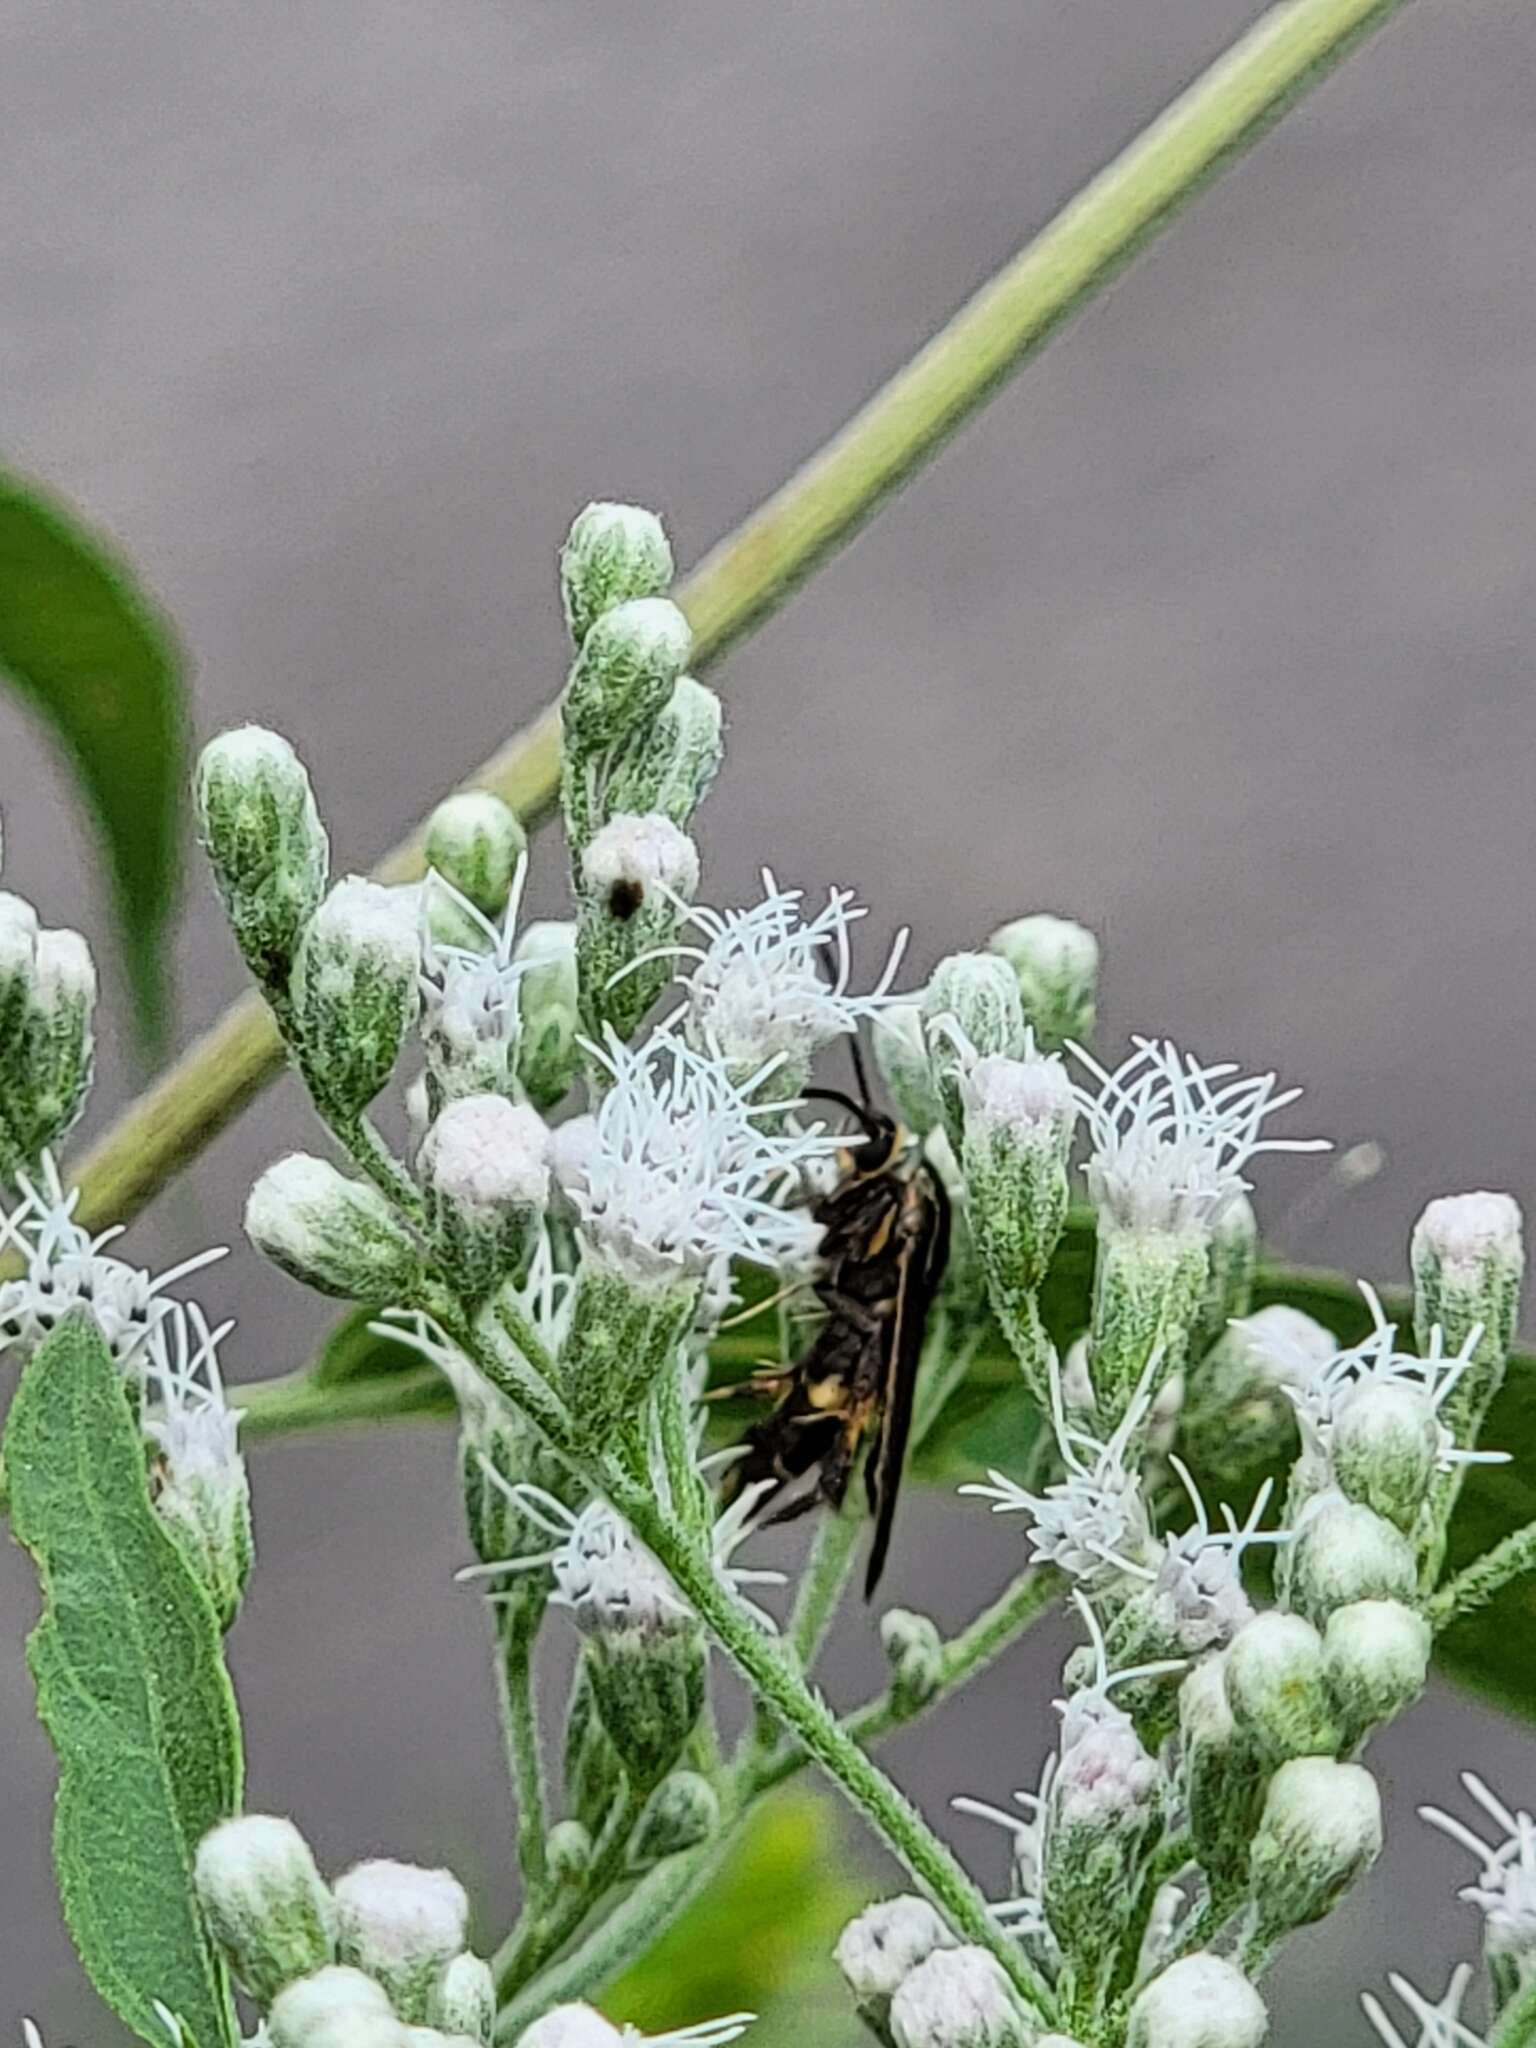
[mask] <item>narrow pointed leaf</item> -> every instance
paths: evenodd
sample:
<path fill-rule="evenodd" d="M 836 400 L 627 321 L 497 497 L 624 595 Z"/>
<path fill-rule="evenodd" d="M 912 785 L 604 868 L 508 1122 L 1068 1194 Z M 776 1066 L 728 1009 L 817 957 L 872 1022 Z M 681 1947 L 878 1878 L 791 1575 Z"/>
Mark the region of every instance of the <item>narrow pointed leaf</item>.
<path fill-rule="evenodd" d="M 68 511 L 22 479 L 0 470 L 0 679 L 7 680 L 48 725 L 68 756 L 97 826 L 111 878 L 118 931 L 146 1051 L 162 1048 L 167 1014 L 166 926 L 178 884 L 178 807 L 186 779 L 185 690 L 181 657 L 172 631 L 124 565 Z"/>
<path fill-rule="evenodd" d="M 143 1447 L 116 1368 L 93 1324 L 76 1313 L 47 1338 L 23 1374 L 4 1437 L 14 1533 L 38 1565 L 44 1612 L 27 1646 L 41 1715 L 60 1760 L 53 1852 L 63 1909 L 82 1962 L 104 2000 L 140 2037 L 166 2048 L 157 2000 L 178 2017 L 202 2048 L 235 2048 L 238 2037 L 224 1973 L 200 1925 L 192 1887 L 193 1856 L 203 1833 L 239 1806 L 242 1767 L 238 1721 L 213 1608 L 150 1503 Z"/>

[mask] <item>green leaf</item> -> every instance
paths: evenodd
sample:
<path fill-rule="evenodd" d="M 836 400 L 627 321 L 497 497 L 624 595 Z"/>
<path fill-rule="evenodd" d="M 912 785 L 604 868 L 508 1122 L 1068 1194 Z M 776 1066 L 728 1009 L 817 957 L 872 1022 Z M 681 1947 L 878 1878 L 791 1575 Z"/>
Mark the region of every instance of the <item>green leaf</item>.
<path fill-rule="evenodd" d="M 110 870 L 119 933 L 146 1052 L 163 1046 L 168 1013 L 166 929 L 178 882 L 178 808 L 186 780 L 185 691 L 181 657 L 172 631 L 125 566 L 69 512 L 21 479 L 0 470 L 0 670 L 53 729 L 71 760 L 98 828 Z"/>
<path fill-rule="evenodd" d="M 116 1368 L 90 1319 L 79 1313 L 61 1323 L 28 1365 L 12 1404 L 5 1440 L 13 1529 L 38 1566 L 45 1606 L 27 1647 L 40 1710 L 61 1764 L 53 1847 L 63 1909 L 81 1959 L 103 1999 L 135 2032 L 165 2048 L 156 2000 L 178 2016 L 203 2048 L 235 2048 L 238 2032 L 223 1973 L 201 1927 L 192 1888 L 192 1861 L 201 1835 L 239 1806 L 242 1771 L 239 1725 L 213 1608 L 150 1503 L 144 1450 Z"/>
<path fill-rule="evenodd" d="M 649 2033 L 741 2009 L 762 2016 L 750 2039 L 768 2044 L 789 2039 L 789 2022 L 834 1989 L 843 2017 L 848 2009 L 829 1954 L 843 1926 L 869 1895 L 846 1864 L 836 1816 L 827 1799 L 800 1787 L 768 1799 L 749 1816 L 731 1853 L 695 1903 L 601 1999 L 605 2013 Z M 794 2038 L 833 2048 L 833 2036 L 817 2027 Z"/>

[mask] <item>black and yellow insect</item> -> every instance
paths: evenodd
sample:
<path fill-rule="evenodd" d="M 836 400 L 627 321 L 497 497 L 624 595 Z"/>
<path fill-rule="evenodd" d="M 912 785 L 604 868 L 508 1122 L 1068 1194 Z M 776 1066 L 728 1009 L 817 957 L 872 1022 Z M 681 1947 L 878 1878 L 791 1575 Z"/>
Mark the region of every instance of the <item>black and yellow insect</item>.
<path fill-rule="evenodd" d="M 786 1522 L 823 1504 L 841 1507 L 861 1448 L 873 1430 L 864 1479 L 875 1528 L 865 1583 L 866 1599 L 874 1593 L 886 1561 L 907 1446 L 926 1320 L 943 1276 L 949 1245 L 950 1211 L 943 1184 L 892 1118 L 831 1091 L 816 1091 L 850 1113 L 862 1133 L 847 1147 L 841 1179 L 811 1212 L 820 1230 L 820 1272 L 813 1289 L 826 1313 L 813 1341 L 799 1360 L 754 1376 L 746 1390 L 780 1397 L 771 1413 L 744 1433 L 744 1455 L 727 1470 L 727 1499 L 762 1481 L 775 1482 L 768 1499 L 814 1471 L 814 1484 L 767 1519 Z"/>

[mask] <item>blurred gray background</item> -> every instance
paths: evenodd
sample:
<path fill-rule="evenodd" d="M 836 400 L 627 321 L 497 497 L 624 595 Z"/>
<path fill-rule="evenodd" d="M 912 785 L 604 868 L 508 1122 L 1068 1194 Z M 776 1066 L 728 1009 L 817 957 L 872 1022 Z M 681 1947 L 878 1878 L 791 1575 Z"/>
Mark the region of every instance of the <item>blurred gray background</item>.
<path fill-rule="evenodd" d="M 120 539 L 179 623 L 196 662 L 198 728 L 258 717 L 291 732 L 312 762 L 342 861 L 362 865 L 561 681 L 553 548 L 587 497 L 632 496 L 665 509 L 685 564 L 784 476 L 1113 150 L 1258 11 L 1251 0 L 655 0 L 641 8 L 587 0 L 0 0 L 0 453 L 54 484 Z M 1386 1146 L 1390 1173 L 1327 1214 L 1286 1224 L 1306 1171 L 1270 1176 L 1270 1218 L 1295 1252 L 1390 1276 L 1422 1199 L 1464 1185 L 1536 1192 L 1531 1047 L 1536 456 L 1530 337 L 1536 326 L 1536 22 L 1523 0 L 1421 0 L 1216 190 L 724 671 L 731 753 L 704 827 L 710 891 L 736 901 L 765 859 L 797 883 L 852 882 L 874 904 L 870 944 L 910 920 L 918 969 L 1015 912 L 1050 906 L 1094 922 L 1107 944 L 1105 1038 L 1161 1030 L 1306 1082 L 1312 1127 Z M 272 1449 L 255 1461 L 262 1562 L 234 1647 L 251 1746 L 251 1803 L 292 1808 L 331 1866 L 381 1851 L 454 1862 L 500 1917 L 509 1847 L 478 1605 L 450 1582 L 463 1553 L 445 1438 L 426 1431 Z M 1279 2042 L 1364 2041 L 1354 1994 L 1393 1963 L 1435 1979 L 1474 1931 L 1451 1895 L 1465 1865 L 1410 1817 L 1470 1765 L 1529 1802 L 1536 1760 L 1522 1734 L 1446 1695 L 1380 1745 L 1396 1826 L 1382 1870 L 1329 1929 L 1297 1943 L 1275 1986 Z M 19 1648 L 34 1602 L 23 1558 L 0 1558 L 0 2032 L 32 2012 L 57 2043 L 112 2034 L 71 1963 L 46 1874 L 51 1764 Z M 1017 1659 L 893 1754 L 926 1806 L 1034 1779 L 1060 1640 Z M 104 910 L 65 778 L 29 723 L 0 701 L 8 882 L 101 936 Z M 226 1136 L 132 1240 L 146 1259 L 236 1235 L 251 1174 L 309 1128 L 286 1087 Z M 888 1591 L 958 1618 L 1001 1583 L 1017 1538 L 932 1499 L 907 1512 Z M 299 1363 L 327 1314 L 239 1251 L 206 1290 L 242 1320 L 228 1359 L 252 1375 Z M 180 946 L 185 1026 L 204 1022 L 241 984 L 233 954 L 195 874 Z M 868 1680 L 870 1632 L 857 1621 L 834 1674 L 844 1688 Z M 108 1060 L 97 1120 L 132 1078 Z"/>

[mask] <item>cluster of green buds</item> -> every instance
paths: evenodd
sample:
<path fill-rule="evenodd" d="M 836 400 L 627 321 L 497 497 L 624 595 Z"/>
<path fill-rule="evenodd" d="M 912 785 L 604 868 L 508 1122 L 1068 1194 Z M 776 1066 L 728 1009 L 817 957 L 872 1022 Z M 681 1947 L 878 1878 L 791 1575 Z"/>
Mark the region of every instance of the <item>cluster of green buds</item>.
<path fill-rule="evenodd" d="M 687 618 L 667 594 L 674 574 L 671 548 L 659 518 L 637 506 L 595 502 L 578 515 L 562 552 L 560 581 L 575 656 L 561 704 L 564 753 L 562 797 L 578 906 L 576 949 L 579 1012 L 587 1034 L 599 1040 L 607 1027 L 628 1038 L 670 978 L 668 954 L 699 884 L 698 854 L 686 828 L 720 765 L 721 710 L 716 695 L 686 672 L 693 641 Z"/>
<path fill-rule="evenodd" d="M 327 1885 L 301 1832 L 289 1819 L 247 1814 L 223 1823 L 203 1838 L 195 1860 L 196 1891 L 205 1922 L 237 1986 L 255 2005 L 272 2048 L 428 2048 L 448 2042 L 489 2048 L 497 2006 L 490 1966 L 468 1948 L 468 1897 L 452 1873 L 386 1860 L 363 1861 Z"/>
<path fill-rule="evenodd" d="M 1480 1194 L 1432 1202 L 1412 1236 L 1418 1352 L 1405 1351 L 1369 1289 L 1370 1333 L 1351 1347 L 1293 1309 L 1242 1316 L 1252 1269 L 1253 1218 L 1237 1170 L 1258 1151 L 1297 1147 L 1261 1136 L 1262 1119 L 1289 1099 L 1149 1042 L 1093 1089 L 1071 1086 L 1051 1055 L 976 1049 L 1021 1028 L 984 956 L 960 956 L 935 975 L 917 1031 L 887 1014 L 877 1043 L 909 1095 L 930 1084 L 946 1124 L 959 1112 L 965 1199 L 995 1311 L 1051 1418 L 1057 1467 L 1024 1484 L 999 1472 L 963 1490 L 1028 1519 L 1032 1555 L 1071 1581 L 1093 1645 L 1068 1660 L 1060 1751 L 1014 1809 L 955 1803 L 1006 1828 L 1013 1842 L 1013 1886 L 992 1912 L 1017 1939 L 1032 2003 L 995 2024 L 999 2041 L 1258 2048 L 1268 2029 L 1257 1978 L 1290 1932 L 1325 1916 L 1375 1859 L 1382 1845 L 1381 1797 L 1361 1750 L 1423 1692 L 1435 1628 L 1450 1613 L 1441 1584 L 1449 1504 L 1469 1464 L 1498 1457 L 1476 1443 L 1513 1340 L 1523 1261 L 1519 1210 L 1507 1196 Z M 838 1955 L 861 2010 L 882 2040 L 932 2048 L 995 2035 L 947 2031 L 937 2016 L 901 2032 L 896 1988 L 944 1943 L 910 1900 L 879 1909 L 851 1928 Z M 1091 1326 L 1062 1364 L 1027 1308 L 1061 1231 L 1070 1145 L 1082 1125 L 1100 1237 Z M 1492 1847 L 1456 1833 L 1485 1862 L 1482 1886 L 1504 1999 L 1523 1995 L 1527 1957 L 1536 2024 L 1536 1828 L 1479 1798 L 1507 1835 Z M 1250 1489 L 1265 1464 L 1289 1463 L 1279 1527 L 1262 1527 L 1276 1481 L 1260 1486 L 1247 1519 L 1209 1517 L 1177 1443 Z M 1273 1549 L 1275 1605 L 1261 1611 L 1243 1565 L 1257 1545 Z M 1237 1418 L 1224 1458 L 1209 1456 L 1223 1395 Z M 1181 1520 L 1170 1467 L 1194 1513 Z"/>

